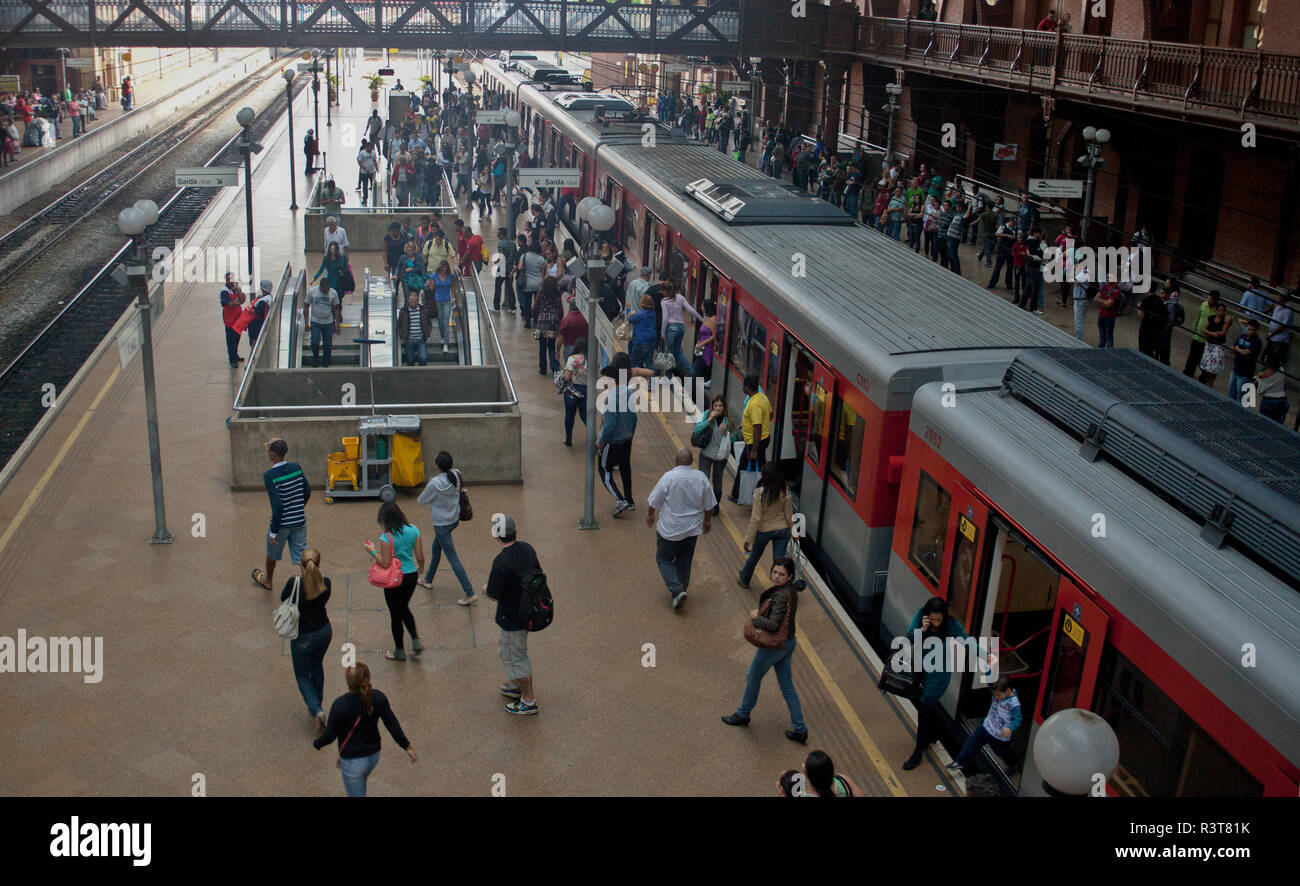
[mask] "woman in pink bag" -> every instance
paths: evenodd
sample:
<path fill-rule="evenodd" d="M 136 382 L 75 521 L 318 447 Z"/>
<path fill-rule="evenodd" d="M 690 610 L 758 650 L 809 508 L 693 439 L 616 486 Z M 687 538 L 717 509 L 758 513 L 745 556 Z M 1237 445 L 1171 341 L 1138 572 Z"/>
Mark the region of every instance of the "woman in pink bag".
<path fill-rule="evenodd" d="M 412 643 L 412 655 L 418 657 L 423 649 L 409 605 L 425 561 L 419 528 L 408 521 L 396 503 L 388 502 L 381 505 L 377 519 L 382 530 L 379 547 L 368 541 L 363 545 L 380 569 L 388 569 L 394 557 L 400 562 L 403 581 L 397 586 L 384 588 L 385 601 L 389 611 L 395 648 L 384 656 L 390 660 L 406 661 L 403 628 L 410 632 Z"/>

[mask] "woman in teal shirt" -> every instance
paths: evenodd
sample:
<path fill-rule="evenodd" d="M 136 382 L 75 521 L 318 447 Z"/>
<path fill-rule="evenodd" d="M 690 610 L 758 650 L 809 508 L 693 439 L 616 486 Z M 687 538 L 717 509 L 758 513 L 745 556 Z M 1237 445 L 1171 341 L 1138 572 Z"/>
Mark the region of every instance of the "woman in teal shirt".
<path fill-rule="evenodd" d="M 921 762 L 925 749 L 938 738 L 941 725 L 939 710 L 940 701 L 950 682 L 955 663 L 949 655 L 948 638 L 968 639 L 968 635 L 958 620 L 949 615 L 947 601 L 934 596 L 918 610 L 908 627 L 907 636 L 909 643 L 916 641 L 916 631 L 922 631 L 922 661 L 925 660 L 926 642 L 932 637 L 943 643 L 943 669 L 936 671 L 924 671 L 920 696 L 916 703 L 918 715 L 916 745 L 910 757 L 901 765 L 904 770 L 914 769 Z"/>
<path fill-rule="evenodd" d="M 420 574 L 424 567 L 425 560 L 418 527 L 408 522 L 397 503 L 388 502 L 381 505 L 378 516 L 379 525 L 383 530 L 378 548 L 368 540 L 364 546 L 377 564 L 386 569 L 394 556 L 400 561 L 403 577 L 402 583 L 396 587 L 384 589 L 385 600 L 389 611 L 395 649 L 384 656 L 390 660 L 406 661 L 403 640 L 403 628 L 410 632 L 412 640 L 412 654 L 417 657 L 423 649 L 409 605 Z"/>
<path fill-rule="evenodd" d="M 347 260 L 341 253 L 337 242 L 331 242 L 318 270 L 313 278 L 313 282 L 321 277 L 324 272 L 331 288 L 339 294 L 340 298 L 344 295 L 343 280 L 348 268 Z"/>

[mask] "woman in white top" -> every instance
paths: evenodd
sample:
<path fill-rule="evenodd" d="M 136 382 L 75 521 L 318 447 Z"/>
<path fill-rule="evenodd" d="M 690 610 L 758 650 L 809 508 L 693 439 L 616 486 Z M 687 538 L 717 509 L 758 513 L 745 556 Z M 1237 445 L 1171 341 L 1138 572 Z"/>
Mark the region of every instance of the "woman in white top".
<path fill-rule="evenodd" d="M 564 445 L 571 447 L 575 414 L 580 416 L 585 427 L 587 423 L 586 403 L 588 389 L 587 340 L 584 336 L 576 340 L 573 349 L 564 366 L 564 379 L 565 385 L 562 391 L 564 396 L 565 412 L 564 424 L 565 432 Z"/>
<path fill-rule="evenodd" d="M 545 271 L 546 275 L 557 279 L 564 274 L 564 264 L 560 259 L 555 249 L 554 245 L 549 241 L 542 243 L 541 253 L 546 263 Z"/>
<path fill-rule="evenodd" d="M 661 335 L 664 339 L 666 348 L 675 358 L 677 367 L 685 370 L 688 365 L 680 350 L 685 331 L 684 314 L 689 312 L 699 323 L 703 318 L 676 289 L 672 281 L 668 281 L 661 297 Z"/>
<path fill-rule="evenodd" d="M 929 196 L 923 211 L 924 253 L 934 261 L 938 262 L 938 253 L 937 236 L 942 213 L 937 196 Z"/>

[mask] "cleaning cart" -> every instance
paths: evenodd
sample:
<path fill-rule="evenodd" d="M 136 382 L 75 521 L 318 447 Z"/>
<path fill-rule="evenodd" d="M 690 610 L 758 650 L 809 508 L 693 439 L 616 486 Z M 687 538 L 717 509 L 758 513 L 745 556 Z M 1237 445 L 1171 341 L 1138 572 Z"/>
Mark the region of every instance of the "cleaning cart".
<path fill-rule="evenodd" d="M 396 496 L 393 475 L 395 445 L 394 436 L 400 434 L 416 438 L 413 451 L 411 443 L 400 444 L 408 475 L 412 468 L 412 451 L 419 456 L 420 418 L 415 415 L 376 415 L 359 419 L 358 437 L 343 437 L 344 451 L 329 454 L 328 460 L 328 484 L 324 499 L 331 504 L 335 498 L 377 498 L 386 502 L 393 501 Z M 419 457 L 420 472 L 422 478 L 422 457 Z"/>

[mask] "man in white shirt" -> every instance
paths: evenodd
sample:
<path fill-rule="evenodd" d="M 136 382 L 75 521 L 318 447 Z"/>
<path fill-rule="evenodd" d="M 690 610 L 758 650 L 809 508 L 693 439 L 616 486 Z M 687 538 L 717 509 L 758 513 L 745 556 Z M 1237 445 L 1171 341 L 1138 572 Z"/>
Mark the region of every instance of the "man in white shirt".
<path fill-rule="evenodd" d="M 339 225 L 336 217 L 328 215 L 323 233 L 323 250 L 328 254 L 330 243 L 338 243 L 340 251 L 344 256 L 350 259 L 350 245 L 345 228 Z"/>
<path fill-rule="evenodd" d="M 638 277 L 627 284 L 625 295 L 626 308 L 630 314 L 639 310 L 641 297 L 650 287 L 651 269 L 648 265 L 639 269 Z"/>
<path fill-rule="evenodd" d="M 710 479 L 692 466 L 693 456 L 690 450 L 683 448 L 677 452 L 675 466 L 661 477 L 649 495 L 646 525 L 657 529 L 656 561 L 671 598 L 674 611 L 678 611 L 686 597 L 693 557 L 698 536 L 711 530 L 710 515 L 717 502 Z"/>
<path fill-rule="evenodd" d="M 1072 294 L 1072 301 L 1074 325 L 1074 335 L 1079 341 L 1084 341 L 1084 329 L 1089 299 L 1089 286 L 1091 282 L 1091 277 L 1087 264 L 1080 264 L 1075 273 Z M 1081 247 L 1076 253 L 1076 257 L 1081 260 L 1084 254 Z"/>

